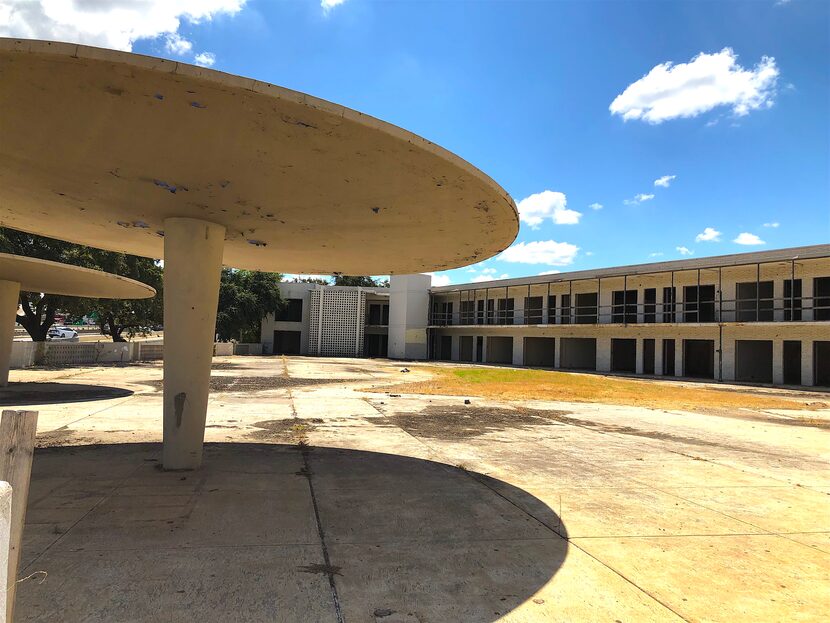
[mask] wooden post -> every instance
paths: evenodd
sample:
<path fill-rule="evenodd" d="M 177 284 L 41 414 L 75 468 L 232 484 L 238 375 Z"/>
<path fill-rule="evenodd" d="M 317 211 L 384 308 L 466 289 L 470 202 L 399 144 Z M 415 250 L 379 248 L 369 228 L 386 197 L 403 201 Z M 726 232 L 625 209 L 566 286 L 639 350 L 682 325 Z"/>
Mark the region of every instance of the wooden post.
<path fill-rule="evenodd" d="M 6 598 L 6 622 L 12 623 L 16 586 L 29 488 L 32 461 L 35 441 L 38 411 L 22 411 L 4 410 L 0 419 L 0 481 L 7 481 L 12 488 L 11 524 L 8 557 L 7 593 Z"/>
<path fill-rule="evenodd" d="M 12 490 L 10 485 L 6 482 L 0 480 L 0 622 L 6 623 L 8 577 L 7 579 L 7 558 L 9 553 L 11 520 L 11 510 Z"/>

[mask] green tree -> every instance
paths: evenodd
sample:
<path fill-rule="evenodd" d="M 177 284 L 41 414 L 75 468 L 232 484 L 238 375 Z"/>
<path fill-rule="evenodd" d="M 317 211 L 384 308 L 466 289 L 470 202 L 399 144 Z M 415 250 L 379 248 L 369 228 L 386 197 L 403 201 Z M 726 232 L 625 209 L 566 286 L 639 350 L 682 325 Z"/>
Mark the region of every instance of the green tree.
<path fill-rule="evenodd" d="M 125 342 L 124 331 L 130 338 L 163 321 L 163 267 L 155 260 L 124 254 L 91 249 L 90 253 L 98 269 L 134 279 L 155 288 L 157 293 L 154 297 L 143 299 L 96 299 L 89 301 L 90 312 L 95 314 L 102 335 L 107 335 L 115 342 Z"/>
<path fill-rule="evenodd" d="M 307 283 L 323 285 L 331 285 L 331 280 L 318 277 L 296 277 L 290 282 L 297 283 Z"/>
<path fill-rule="evenodd" d="M 59 311 L 74 319 L 86 315 L 97 314 L 102 334 L 111 336 L 114 341 L 124 341 L 122 335 L 125 330 L 132 336 L 139 327 L 159 323 L 162 317 L 162 302 L 161 297 L 162 269 L 155 260 L 102 250 L 5 228 L 0 228 L 0 252 L 47 260 L 111 272 L 143 282 L 155 288 L 159 294 L 154 298 L 130 301 L 80 298 L 28 292 L 21 292 L 20 299 L 23 315 L 16 318 L 17 322 L 26 329 L 33 341 L 45 341 L 49 329 L 55 322 L 55 316 Z"/>
<path fill-rule="evenodd" d="M 268 313 L 278 310 L 282 304 L 279 288 L 282 274 L 256 271 L 239 270 L 224 268 L 221 277 L 216 328 L 220 341 L 237 340 L 243 342 L 260 342 L 261 319 Z"/>
<path fill-rule="evenodd" d="M 389 280 L 375 279 L 370 276 L 359 276 L 335 275 L 333 285 L 338 286 L 380 287 L 389 287 Z"/>
<path fill-rule="evenodd" d="M 24 327 L 33 341 L 45 341 L 48 330 L 55 322 L 55 315 L 59 310 L 72 316 L 83 315 L 85 310 L 79 305 L 80 300 L 76 298 L 21 291 L 19 300 L 24 314 L 16 317 L 17 323 Z M 86 266 L 81 252 L 82 246 L 6 228 L 0 228 L 0 252 L 65 263 Z"/>

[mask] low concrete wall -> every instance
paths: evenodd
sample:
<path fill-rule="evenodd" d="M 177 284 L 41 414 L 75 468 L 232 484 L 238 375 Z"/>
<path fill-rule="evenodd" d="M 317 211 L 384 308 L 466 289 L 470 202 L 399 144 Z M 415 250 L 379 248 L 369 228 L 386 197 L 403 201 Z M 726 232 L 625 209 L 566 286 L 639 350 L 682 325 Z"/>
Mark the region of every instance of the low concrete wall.
<path fill-rule="evenodd" d="M 59 367 L 85 364 L 108 363 L 124 363 L 134 361 L 150 361 L 163 359 L 163 339 L 132 342 L 90 342 L 86 343 L 54 342 L 13 342 L 10 367 L 17 369 L 40 365 Z M 214 344 L 214 356 L 247 355 L 262 355 L 262 344 L 236 344 L 231 342 Z"/>
<path fill-rule="evenodd" d="M 228 356 L 234 354 L 234 344 L 231 342 L 219 342 L 214 344 L 214 356 Z"/>
<path fill-rule="evenodd" d="M 263 351 L 263 345 L 260 343 L 233 343 L 233 352 L 228 354 L 241 355 L 261 355 Z"/>

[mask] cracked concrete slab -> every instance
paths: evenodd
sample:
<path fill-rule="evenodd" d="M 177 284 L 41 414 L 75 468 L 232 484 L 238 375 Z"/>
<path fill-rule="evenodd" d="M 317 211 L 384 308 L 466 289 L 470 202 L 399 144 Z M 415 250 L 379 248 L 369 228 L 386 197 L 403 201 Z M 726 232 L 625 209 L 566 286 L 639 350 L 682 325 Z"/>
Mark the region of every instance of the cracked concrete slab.
<path fill-rule="evenodd" d="M 160 364 L 14 371 L 11 379 L 117 387 L 133 393 L 118 398 L 41 404 L 21 577 L 42 569 L 49 576 L 20 583 L 17 613 L 22 621 L 85 620 L 91 621 L 234 620 L 243 611 L 250 620 L 411 622 L 736 621 L 822 621 L 830 598 L 830 430 L 795 423 L 786 414 L 690 413 L 608 405 L 473 399 L 469 406 L 458 396 L 393 396 L 366 390 L 426 376 L 416 368 L 404 375 L 396 362 L 321 358 L 237 357 L 214 359 L 214 372 L 224 387 L 209 402 L 204 468 L 195 473 L 159 471 L 161 429 Z M 258 380 L 254 384 L 235 381 L 246 374 Z"/>

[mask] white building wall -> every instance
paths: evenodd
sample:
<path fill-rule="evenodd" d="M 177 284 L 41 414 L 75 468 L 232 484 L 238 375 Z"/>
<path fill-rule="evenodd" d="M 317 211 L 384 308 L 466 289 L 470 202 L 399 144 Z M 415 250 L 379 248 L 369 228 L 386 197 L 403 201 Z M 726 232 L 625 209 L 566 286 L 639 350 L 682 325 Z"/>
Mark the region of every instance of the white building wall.
<path fill-rule="evenodd" d="M 300 322 L 276 321 L 274 313 L 268 313 L 261 323 L 261 340 L 264 354 L 273 354 L 273 341 L 274 331 L 300 331 L 300 354 L 308 355 L 309 333 L 309 314 L 310 292 L 317 287 L 316 284 L 302 283 L 280 283 L 280 291 L 282 299 L 300 299 L 302 303 L 302 318 Z"/>
<path fill-rule="evenodd" d="M 426 359 L 428 355 L 427 330 L 429 315 L 429 289 L 431 282 L 431 275 L 392 275 L 390 279 L 390 300 L 388 357 L 399 359 Z"/>

